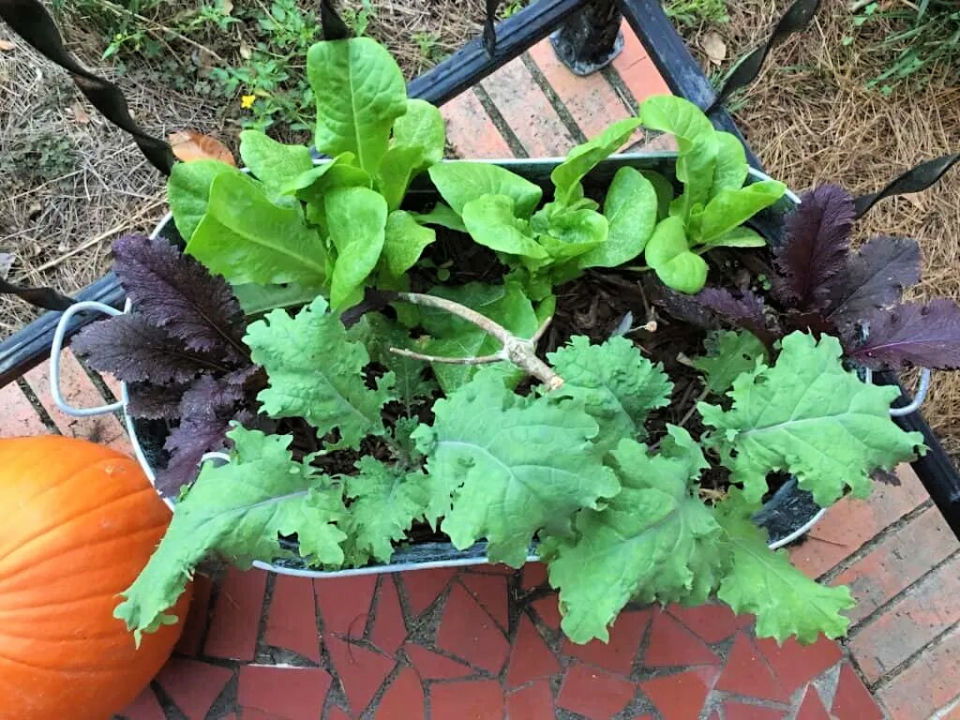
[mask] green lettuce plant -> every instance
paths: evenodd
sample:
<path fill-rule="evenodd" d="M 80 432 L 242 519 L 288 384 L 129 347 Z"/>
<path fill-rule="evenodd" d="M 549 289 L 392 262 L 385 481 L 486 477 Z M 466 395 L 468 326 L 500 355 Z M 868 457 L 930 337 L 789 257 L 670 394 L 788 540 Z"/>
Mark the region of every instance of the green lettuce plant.
<path fill-rule="evenodd" d="M 645 101 L 638 117 L 617 121 L 595 138 L 572 149 L 552 173 L 553 199 L 538 209 L 542 193 L 540 187 L 503 168 L 475 162 L 443 163 L 430 168 L 430 178 L 473 240 L 494 250 L 520 276 L 529 295 L 542 300 L 554 285 L 576 277 L 582 270 L 594 267 L 616 267 L 643 254 L 648 265 L 669 288 L 692 294 L 704 288 L 708 267 L 700 255 L 716 247 L 759 247 L 766 244 L 761 236 L 742 224 L 784 196 L 785 184 L 768 179 L 745 186 L 748 169 L 744 148 L 734 135 L 716 130 L 701 110 L 687 100 L 670 96 L 656 96 Z M 585 196 L 582 180 L 596 165 L 623 146 L 639 126 L 674 134 L 678 145 L 677 174 L 684 191 L 674 199 L 672 185 L 663 176 L 626 167 L 619 170 L 608 187 L 603 205 Z"/>
<path fill-rule="evenodd" d="M 352 40 L 316 43 L 307 55 L 307 72 L 319 110 L 314 147 L 332 159 L 316 165 L 309 147 L 279 143 L 254 129 L 241 132 L 240 156 L 250 175 L 213 160 L 178 164 L 170 177 L 168 195 L 178 230 L 187 243 L 186 252 L 235 285 L 267 286 L 294 283 L 306 290 L 306 296 L 328 293 L 333 307 L 340 310 L 358 302 L 367 279 L 374 274 L 395 280 L 417 262 L 423 249 L 435 240 L 435 232 L 398 208 L 413 177 L 442 158 L 445 140 L 444 122 L 438 110 L 427 102 L 407 98 L 402 73 L 387 51 L 371 39 L 356 38 Z"/>
<path fill-rule="evenodd" d="M 791 566 L 785 552 L 768 550 L 766 534 L 752 520 L 769 491 L 768 478 L 786 472 L 824 507 L 849 492 L 862 497 L 870 490 L 870 473 L 912 458 L 922 442 L 920 434 L 901 431 L 888 416 L 897 389 L 864 383 L 844 363 L 840 342 L 829 335 L 798 331 L 764 343 L 746 330 L 712 335 L 704 356 L 692 359 L 706 390 L 685 419 L 665 426 L 656 414 L 671 403 L 672 379 L 627 337 L 558 337 L 541 349 L 559 302 L 556 287 L 586 271 L 620 267 L 640 256 L 666 285 L 686 293 L 701 289 L 707 270 L 701 254 L 712 247 L 760 245 L 761 237 L 741 224 L 784 194 L 782 183 L 748 184 L 743 150 L 691 105 L 675 98 L 653 98 L 633 117 L 572 150 L 551 174 L 553 193 L 545 204 L 541 187 L 495 164 L 441 161 L 445 131 L 437 110 L 407 97 L 395 62 L 371 40 L 319 42 L 308 54 L 308 72 L 318 107 L 315 147 L 329 159 L 316 163 L 307 147 L 281 145 L 250 130 L 241 137 L 241 156 L 250 174 L 210 160 L 180 164 L 170 178 L 170 205 L 186 247 L 183 255 L 163 240 L 125 239 L 116 261 L 135 310 L 85 330 L 79 346 L 95 366 L 136 384 L 134 395 L 145 416 L 180 420 L 168 444 L 181 471 L 210 450 L 228 448 L 229 463 L 206 462 L 182 487 L 172 474 L 165 489 L 178 498 L 173 519 L 164 539 L 115 612 L 137 636 L 172 620 L 167 613 L 202 559 L 213 556 L 246 568 L 255 560 L 330 569 L 389 562 L 396 548 L 428 528 L 460 550 L 485 541 L 489 559 L 518 568 L 532 556 L 545 562 L 559 597 L 563 631 L 576 643 L 608 638 L 608 628 L 627 602 L 700 604 L 714 595 L 737 611 L 757 614 L 759 635 L 812 642 L 820 632 L 835 638 L 847 630 L 848 589 L 822 587 Z M 622 167 L 598 200 L 585 179 L 598 163 L 622 146 L 642 124 L 677 136 L 679 195 L 665 177 Z M 450 241 L 499 258 L 502 276 L 481 283 L 468 267 L 439 268 L 432 255 L 437 225 L 455 233 Z M 444 201 L 431 208 L 403 207 L 410 180 L 425 171 Z M 696 433 L 684 427 L 695 412 L 700 419 Z"/>

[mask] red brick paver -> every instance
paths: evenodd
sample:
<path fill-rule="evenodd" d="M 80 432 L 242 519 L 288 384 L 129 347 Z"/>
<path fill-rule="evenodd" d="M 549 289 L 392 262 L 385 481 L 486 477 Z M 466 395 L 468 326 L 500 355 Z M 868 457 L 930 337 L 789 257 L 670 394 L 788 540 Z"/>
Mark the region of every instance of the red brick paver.
<path fill-rule="evenodd" d="M 930 498 L 917 477 L 909 467 L 905 466 L 897 470 L 902 482 L 900 486 L 876 484 L 868 501 L 849 497 L 842 498 L 811 532 L 804 541 L 791 549 L 791 561 L 811 577 L 819 577 L 835 567 L 866 544 L 866 543 Z"/>
<path fill-rule="evenodd" d="M 520 141 L 527 154 L 532 157 L 562 156 L 576 143 L 572 134 L 523 62 L 522 58 L 517 58 L 506 65 L 481 84 L 503 118 Z"/>
<path fill-rule="evenodd" d="M 485 111 L 474 90 L 467 90 L 443 106 L 440 110 L 447 121 L 447 140 L 457 155 L 472 158 L 507 158 L 512 156 L 509 146 Z"/>
<path fill-rule="evenodd" d="M 955 626 L 934 645 L 926 649 L 910 667 L 891 679 L 880 688 L 878 694 L 892 717 L 896 720 L 920 717 L 955 703 L 960 704 L 960 626 Z M 956 720 L 960 715 L 955 709 L 948 717 Z"/>
<path fill-rule="evenodd" d="M 0 388 L 0 406 L 3 410 L 2 423 L 0 427 L 0 437 L 11 437 L 40 435 L 47 434 L 48 430 L 31 403 L 21 389 L 15 382 Z"/>
<path fill-rule="evenodd" d="M 960 552 L 952 560 L 924 577 L 912 591 L 895 601 L 889 611 L 880 615 L 864 626 L 851 639 L 850 646 L 866 679 L 872 684 L 903 663 L 942 633 L 943 629 L 960 622 Z M 957 691 L 960 692 L 959 677 Z"/>
<path fill-rule="evenodd" d="M 747 618 L 733 618 L 734 636 L 708 642 L 683 623 L 684 609 L 629 609 L 611 630 L 611 644 L 571 645 L 561 634 L 536 626 L 531 606 L 556 597 L 542 597 L 543 586 L 523 589 L 521 571 L 505 576 L 501 591 L 510 619 L 506 632 L 464 587 L 478 574 L 461 569 L 437 596 L 428 620 L 402 604 L 393 626 L 412 629 L 410 637 L 392 653 L 377 647 L 374 638 L 381 620 L 375 604 L 371 622 L 344 623 L 342 609 L 335 605 L 317 611 L 305 603 L 316 585 L 345 594 L 363 588 L 350 579 L 276 578 L 270 588 L 265 571 L 228 574 L 214 593 L 224 598 L 224 587 L 245 607 L 261 607 L 264 616 L 246 621 L 255 629 L 252 659 L 226 660 L 211 656 L 208 647 L 191 655 L 180 650 L 156 679 L 173 717 L 222 718 L 235 711 L 238 718 L 311 718 L 368 717 L 404 720 L 428 717 L 418 709 L 428 703 L 434 718 L 503 717 L 504 707 L 519 718 L 553 718 L 558 707 L 586 718 L 641 717 L 647 714 L 667 720 L 697 719 L 704 710 L 717 708 L 725 717 L 790 717 L 802 706 L 810 717 L 828 701 L 836 717 L 880 717 L 881 712 L 836 644 L 825 639 L 809 647 L 755 640 Z M 277 660 L 276 639 L 303 638 L 303 647 L 325 648 L 316 665 L 302 653 Z M 147 692 L 122 716 L 127 720 L 156 715 L 156 698 Z M 397 576 L 380 575 L 378 598 L 390 598 Z M 220 612 L 235 618 L 237 612 L 218 599 L 208 625 L 218 626 Z M 418 576 L 433 581 L 428 572 L 409 572 L 402 577 L 405 585 L 416 585 Z M 283 633 L 277 633 L 277 607 L 288 607 Z M 938 660 L 950 661 L 953 646 L 943 643 Z M 338 626 L 342 631 L 317 632 L 317 627 Z M 672 658 L 670 667 L 656 664 L 664 656 Z M 727 615 L 723 610 L 703 610 L 701 614 Z M 278 587 L 287 598 L 278 605 Z M 685 664 L 679 655 L 692 652 Z"/>

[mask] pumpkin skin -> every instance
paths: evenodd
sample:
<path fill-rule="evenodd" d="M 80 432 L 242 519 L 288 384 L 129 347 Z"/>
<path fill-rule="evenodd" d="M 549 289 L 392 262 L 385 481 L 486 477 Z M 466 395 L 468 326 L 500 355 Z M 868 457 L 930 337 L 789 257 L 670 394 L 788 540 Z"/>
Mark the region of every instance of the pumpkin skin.
<path fill-rule="evenodd" d="M 168 526 L 172 514 L 156 493 L 135 461 L 105 447 L 62 436 L 0 439 L 0 691 L 0 720 L 105 720 L 131 702 L 164 664 L 179 636 L 189 602 L 190 587 L 171 611 L 182 621 L 144 636 L 139 650 L 123 622 L 113 617 L 119 594 L 132 583 L 146 563 Z"/>

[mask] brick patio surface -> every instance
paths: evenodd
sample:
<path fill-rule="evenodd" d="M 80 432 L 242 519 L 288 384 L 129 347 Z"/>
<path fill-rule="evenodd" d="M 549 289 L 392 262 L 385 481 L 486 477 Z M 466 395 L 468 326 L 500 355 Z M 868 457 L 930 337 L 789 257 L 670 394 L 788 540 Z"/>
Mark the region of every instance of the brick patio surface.
<path fill-rule="evenodd" d="M 197 577 L 194 603 L 174 656 L 151 685 L 121 717 L 127 720 L 335 720 L 354 718 L 385 720 L 548 720 L 552 718 L 702 720 L 960 719 L 960 547 L 909 468 L 900 468 L 901 486 L 879 486 L 868 501 L 843 499 L 790 554 L 801 569 L 829 583 L 848 583 L 858 601 L 849 638 L 841 645 L 823 638 L 809 648 L 754 638 L 752 617 L 737 617 L 721 606 L 630 609 L 615 623 L 609 644 L 573 645 L 561 636 L 556 598 L 539 563 L 517 571 L 499 565 L 320 580 L 229 570 L 217 579 Z M 588 78 L 575 78 L 559 64 L 545 41 L 445 106 L 451 144 L 461 157 L 562 156 L 570 146 L 631 112 L 640 100 L 668 90 L 636 37 L 625 27 L 626 49 L 610 68 Z M 52 407 L 45 364 L 0 391 L 0 437 L 53 432 L 96 440 L 129 453 L 129 444 L 118 417 L 71 419 Z M 116 384 L 85 370 L 68 352 L 64 370 L 65 396 L 76 405 L 94 405 L 119 393 Z"/>

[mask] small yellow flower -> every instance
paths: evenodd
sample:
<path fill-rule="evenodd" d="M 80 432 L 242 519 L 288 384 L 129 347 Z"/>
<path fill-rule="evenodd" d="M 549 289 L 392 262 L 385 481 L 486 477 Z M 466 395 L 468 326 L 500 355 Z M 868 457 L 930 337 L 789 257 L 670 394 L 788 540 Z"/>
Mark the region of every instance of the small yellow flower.
<path fill-rule="evenodd" d="M 241 107 L 244 109 L 251 109 L 256 99 L 256 95 L 250 94 L 248 95 L 243 95 L 241 98 Z"/>

